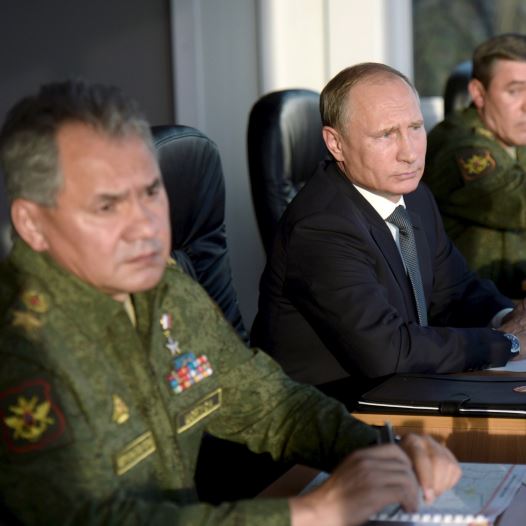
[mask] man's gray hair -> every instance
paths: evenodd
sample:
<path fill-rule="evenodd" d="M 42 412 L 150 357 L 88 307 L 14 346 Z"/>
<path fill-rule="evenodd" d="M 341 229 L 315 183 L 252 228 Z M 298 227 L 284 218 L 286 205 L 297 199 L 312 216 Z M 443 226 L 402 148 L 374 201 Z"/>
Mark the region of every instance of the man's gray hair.
<path fill-rule="evenodd" d="M 155 155 L 150 126 L 134 100 L 124 95 L 122 91 L 115 87 L 88 83 L 76 79 L 43 85 L 37 94 L 22 99 L 9 112 L 0 133 L 0 166 L 4 174 L 7 195 L 10 203 L 17 198 L 26 199 L 50 208 L 56 204 L 57 195 L 63 183 L 63 176 L 60 170 L 56 137 L 59 130 L 64 124 L 78 122 L 90 126 L 95 130 L 111 137 L 118 138 L 133 135 L 141 137 Z"/>

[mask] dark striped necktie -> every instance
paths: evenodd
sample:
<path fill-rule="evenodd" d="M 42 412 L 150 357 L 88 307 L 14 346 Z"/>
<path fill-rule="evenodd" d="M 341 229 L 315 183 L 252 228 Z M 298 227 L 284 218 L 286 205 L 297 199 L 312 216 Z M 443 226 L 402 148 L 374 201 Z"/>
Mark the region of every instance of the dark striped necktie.
<path fill-rule="evenodd" d="M 420 325 L 427 326 L 427 308 L 423 288 L 421 275 L 418 262 L 418 257 L 413 229 L 407 212 L 403 206 L 399 205 L 394 211 L 386 220 L 398 227 L 400 236 L 399 237 L 400 250 L 412 287 L 416 305 L 418 317 Z"/>

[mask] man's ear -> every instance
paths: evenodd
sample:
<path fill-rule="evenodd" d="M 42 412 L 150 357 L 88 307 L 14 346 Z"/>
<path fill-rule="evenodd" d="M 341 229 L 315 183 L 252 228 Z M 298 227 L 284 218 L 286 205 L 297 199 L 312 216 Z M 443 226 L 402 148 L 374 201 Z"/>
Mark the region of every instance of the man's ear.
<path fill-rule="evenodd" d="M 49 247 L 46 239 L 42 231 L 42 212 L 38 204 L 22 198 L 16 198 L 11 205 L 11 219 L 14 227 L 19 236 L 34 250 L 38 252 L 46 251 Z"/>
<path fill-rule="evenodd" d="M 335 129 L 328 126 L 323 126 L 322 132 L 323 138 L 328 150 L 332 155 L 336 161 L 344 161 L 342 154 L 342 150 L 341 145 L 342 141 L 339 132 Z"/>
<path fill-rule="evenodd" d="M 480 109 L 484 107 L 486 92 L 486 90 L 482 83 L 477 79 L 471 79 L 468 85 L 468 90 L 471 97 L 477 109 Z"/>

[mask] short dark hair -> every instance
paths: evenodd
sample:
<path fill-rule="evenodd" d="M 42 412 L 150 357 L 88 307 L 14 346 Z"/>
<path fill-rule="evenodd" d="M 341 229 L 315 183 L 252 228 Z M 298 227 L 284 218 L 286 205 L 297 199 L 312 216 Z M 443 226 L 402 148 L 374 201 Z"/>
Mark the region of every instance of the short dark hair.
<path fill-rule="evenodd" d="M 474 50 L 473 57 L 473 65 L 472 78 L 479 80 L 486 89 L 491 82 L 494 64 L 498 60 L 526 61 L 526 35 L 515 33 L 507 33 L 498 35 L 489 39 L 482 43 Z"/>
<path fill-rule="evenodd" d="M 408 84 L 416 95 L 416 91 L 410 80 L 403 74 L 397 70 L 387 65 L 380 63 L 369 62 L 358 64 L 344 69 L 331 79 L 323 89 L 320 96 L 320 112 L 323 125 L 332 127 L 345 134 L 345 119 L 348 109 L 347 105 L 348 101 L 348 95 L 351 88 L 360 82 L 372 77 L 398 77 Z"/>
<path fill-rule="evenodd" d="M 58 152 L 56 137 L 58 130 L 65 124 L 72 122 L 80 122 L 112 137 L 121 137 L 131 134 L 141 137 L 152 151 L 155 152 L 150 127 L 135 101 L 126 95 L 117 87 L 98 84 L 89 84 L 80 80 L 66 80 L 68 81 L 47 84 L 42 86 L 37 94 L 23 98 L 9 112 L 0 133 L 0 165 L 4 174 L 7 195 L 10 202 L 17 198 L 22 198 L 33 201 L 44 206 L 53 206 L 63 181 L 58 162 Z"/>

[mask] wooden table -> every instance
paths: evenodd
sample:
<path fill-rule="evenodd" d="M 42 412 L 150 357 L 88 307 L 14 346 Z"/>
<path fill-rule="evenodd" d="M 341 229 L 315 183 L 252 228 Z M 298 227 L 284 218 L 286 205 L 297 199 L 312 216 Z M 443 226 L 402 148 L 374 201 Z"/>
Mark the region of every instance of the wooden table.
<path fill-rule="evenodd" d="M 356 412 L 352 415 L 371 425 L 383 425 L 387 420 L 392 423 L 397 433 L 401 435 L 412 432 L 429 434 L 453 451 L 459 461 L 466 462 L 488 462 L 526 464 L 526 418 L 474 417 L 426 415 L 381 414 L 377 413 Z M 502 376 L 519 379 L 526 379 L 526 374 L 522 373 L 502 371 L 477 371 L 474 376 Z M 450 376 L 469 376 L 469 372 Z"/>
<path fill-rule="evenodd" d="M 371 425 L 383 425 L 387 420 L 392 423 L 397 433 L 401 435 L 412 432 L 429 434 L 449 448 L 456 456 L 459 461 L 466 462 L 489 462 L 526 464 L 526 418 L 503 418 L 459 417 L 420 415 L 378 414 L 355 412 L 353 416 Z"/>

